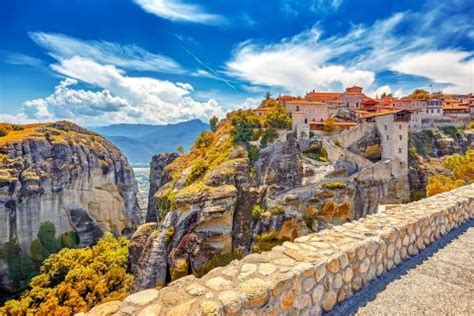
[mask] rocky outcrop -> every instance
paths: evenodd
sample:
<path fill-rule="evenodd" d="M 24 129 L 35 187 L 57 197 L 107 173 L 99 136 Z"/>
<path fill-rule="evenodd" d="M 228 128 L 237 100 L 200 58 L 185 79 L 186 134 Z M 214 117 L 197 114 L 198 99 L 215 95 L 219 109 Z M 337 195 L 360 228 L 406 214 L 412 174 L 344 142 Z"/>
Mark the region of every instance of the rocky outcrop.
<path fill-rule="evenodd" d="M 163 186 L 163 185 L 170 180 L 166 178 L 166 174 L 163 172 L 165 167 L 175 160 L 179 155 L 175 153 L 170 154 L 166 153 L 153 156 L 150 165 L 150 172 L 149 181 L 150 185 L 148 197 L 148 208 L 146 218 L 147 222 L 157 222 L 156 207 L 156 202 L 155 195 L 159 188 Z"/>
<path fill-rule="evenodd" d="M 428 180 L 430 176 L 443 175 L 450 176 L 449 171 L 442 164 L 443 157 L 447 155 L 459 154 L 463 154 L 469 149 L 474 149 L 474 130 L 464 130 L 445 128 L 441 129 L 428 130 L 411 134 L 409 142 L 409 182 L 410 190 L 414 198 L 419 198 L 423 197 Z"/>
<path fill-rule="evenodd" d="M 213 268 L 250 253 L 269 250 L 274 246 L 311 232 L 347 222 L 375 212 L 380 203 L 400 203 L 407 198 L 406 179 L 392 177 L 389 161 L 377 165 L 361 156 L 335 144 L 329 139 L 314 138 L 298 142 L 292 133 L 288 133 L 286 142 L 274 144 L 260 150 L 257 159 L 251 164 L 247 149 L 229 143 L 229 134 L 219 131 L 213 143 L 207 147 L 203 158 L 201 152 L 184 155 L 168 164 L 169 156 L 156 157 L 153 163 L 161 173 L 155 176 L 160 187 L 153 196 L 155 208 L 148 211 L 156 215 L 157 225 L 153 232 L 145 234 L 139 230 L 132 239 L 130 263 L 136 273 L 132 289 L 137 290 L 163 285 L 187 274 L 201 275 Z M 359 136 L 361 146 L 376 142 L 378 133 L 374 133 L 365 137 Z"/>
<path fill-rule="evenodd" d="M 416 202 L 398 206 L 353 222 L 295 239 L 262 254 L 252 254 L 240 260 L 235 260 L 224 267 L 213 270 L 201 278 L 190 276 L 182 278 L 159 290 L 151 289 L 132 294 L 112 310 L 118 315 L 126 314 L 147 315 L 318 315 L 332 311 L 337 304 L 346 300 L 362 289 L 374 285 L 372 281 L 398 266 L 405 261 L 416 256 L 437 240 L 447 238 L 446 234 L 464 223 L 471 224 L 474 219 L 474 184 L 447 192 Z M 96 310 L 89 311 L 88 316 L 96 316 L 109 305 L 100 305 Z M 450 276 L 452 272 L 431 269 L 434 276 L 438 272 Z M 466 270 L 466 285 L 473 273 Z M 417 289 L 423 291 L 428 284 L 423 282 Z M 464 271 L 461 266 L 455 268 L 459 275 Z M 463 255 L 466 263 L 470 257 L 466 251 Z M 425 252 L 421 259 L 430 264 Z M 456 258 L 449 258 L 449 262 L 456 262 Z"/>
<path fill-rule="evenodd" d="M 73 231 L 78 233 L 82 245 L 92 244 L 105 231 L 110 231 L 116 234 L 130 234 L 135 227 L 143 222 L 144 216 L 137 203 L 137 186 L 132 169 L 126 159 L 116 147 L 99 135 L 68 122 L 58 122 L 47 124 L 15 125 L 4 124 L 0 126 L 6 135 L 0 138 L 0 223 L 3 227 L 0 231 L 0 244 L 13 240 L 20 245 L 24 252 L 28 251 L 30 242 L 35 239 L 41 222 L 50 221 L 55 225 L 57 234 Z"/>

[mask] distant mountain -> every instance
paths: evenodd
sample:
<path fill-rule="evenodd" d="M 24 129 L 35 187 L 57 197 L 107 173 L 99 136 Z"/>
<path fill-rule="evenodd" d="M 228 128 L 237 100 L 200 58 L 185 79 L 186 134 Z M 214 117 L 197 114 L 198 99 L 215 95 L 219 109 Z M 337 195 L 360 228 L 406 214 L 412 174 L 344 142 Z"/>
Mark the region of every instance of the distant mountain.
<path fill-rule="evenodd" d="M 117 124 L 92 128 L 91 129 L 104 136 L 117 146 L 125 155 L 131 163 L 139 164 L 144 163 L 148 164 L 151 160 L 151 157 L 155 154 L 166 152 L 175 152 L 177 147 L 181 144 L 186 151 L 201 132 L 208 129 L 209 125 L 197 119 L 175 124 L 161 125 L 135 124 Z"/>

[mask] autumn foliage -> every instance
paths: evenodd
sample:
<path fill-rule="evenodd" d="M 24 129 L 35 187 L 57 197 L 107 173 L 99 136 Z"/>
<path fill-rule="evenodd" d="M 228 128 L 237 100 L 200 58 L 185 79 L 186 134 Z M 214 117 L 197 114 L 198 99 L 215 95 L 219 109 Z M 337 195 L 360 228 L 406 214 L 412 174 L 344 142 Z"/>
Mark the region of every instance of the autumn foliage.
<path fill-rule="evenodd" d="M 129 292 L 132 276 L 127 273 L 128 242 L 126 238 L 115 239 L 110 233 L 106 233 L 95 246 L 78 249 L 64 249 L 46 259 L 41 266 L 40 273 L 31 280 L 28 290 L 24 292 L 18 300 L 10 300 L 0 310 L 0 315 L 69 315 L 83 311 L 87 311 L 95 305 L 105 302 L 124 298 Z"/>
<path fill-rule="evenodd" d="M 474 150 L 470 150 L 464 155 L 455 155 L 447 157 L 443 161 L 443 165 L 451 172 L 452 176 L 434 176 L 430 177 L 426 188 L 426 195 L 431 196 L 439 193 L 446 192 L 461 186 L 469 184 L 474 182 Z"/>

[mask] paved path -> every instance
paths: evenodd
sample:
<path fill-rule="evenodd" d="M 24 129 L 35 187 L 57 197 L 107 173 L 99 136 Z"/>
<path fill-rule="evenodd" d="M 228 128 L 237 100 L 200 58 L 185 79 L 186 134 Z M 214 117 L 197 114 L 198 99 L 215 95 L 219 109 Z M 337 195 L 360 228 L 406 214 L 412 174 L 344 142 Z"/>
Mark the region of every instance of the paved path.
<path fill-rule="evenodd" d="M 369 287 L 358 293 L 332 311 L 331 315 L 347 315 L 351 314 L 364 315 L 474 315 L 474 220 L 470 220 L 441 239 L 429 246 L 417 256 L 409 259 L 382 277 L 371 283 Z"/>

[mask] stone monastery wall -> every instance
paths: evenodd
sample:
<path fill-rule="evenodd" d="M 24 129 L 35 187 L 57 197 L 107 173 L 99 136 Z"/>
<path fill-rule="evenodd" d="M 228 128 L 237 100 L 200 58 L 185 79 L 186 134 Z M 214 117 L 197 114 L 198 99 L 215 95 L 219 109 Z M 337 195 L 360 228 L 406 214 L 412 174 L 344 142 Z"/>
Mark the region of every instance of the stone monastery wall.
<path fill-rule="evenodd" d="M 409 257 L 417 254 L 428 245 L 462 223 L 474 217 L 474 184 L 398 207 L 394 207 L 343 225 L 298 238 L 293 242 L 287 242 L 261 254 L 252 254 L 227 266 L 214 269 L 200 279 L 188 276 L 173 282 L 160 290 L 150 289 L 130 295 L 122 302 L 116 301 L 97 306 L 88 315 L 98 315 L 107 310 L 112 313 L 118 311 L 122 314 L 151 315 L 155 314 L 172 315 L 283 315 L 304 314 L 317 315 L 324 311 L 330 311 L 337 303 L 345 300 L 356 291 L 368 285 L 370 281 L 396 266 Z"/>

